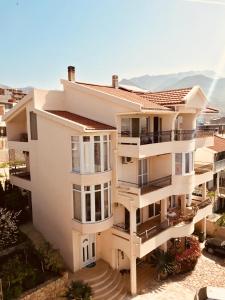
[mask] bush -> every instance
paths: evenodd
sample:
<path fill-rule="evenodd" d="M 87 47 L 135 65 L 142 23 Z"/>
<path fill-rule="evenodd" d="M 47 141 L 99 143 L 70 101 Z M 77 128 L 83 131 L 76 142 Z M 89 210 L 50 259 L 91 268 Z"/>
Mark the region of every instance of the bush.
<path fill-rule="evenodd" d="M 49 271 L 59 274 L 63 271 L 64 267 L 63 259 L 62 258 L 58 250 L 51 247 L 50 243 L 46 242 L 45 242 L 42 247 L 41 246 L 38 250 L 40 256 L 42 267 L 43 273 L 45 270 Z"/>
<path fill-rule="evenodd" d="M 175 257 L 177 265 L 178 265 L 181 273 L 184 273 L 193 270 L 197 262 L 197 261 L 201 254 L 200 244 L 198 240 L 194 237 L 188 237 L 187 239 L 186 237 L 186 241 L 188 245 L 188 247 L 181 253 L 177 253 Z"/>
<path fill-rule="evenodd" d="M 67 299 L 84 300 L 89 300 L 91 299 L 92 291 L 90 286 L 81 281 L 72 281 L 65 295 L 65 296 Z"/>
<path fill-rule="evenodd" d="M 216 222 L 217 225 L 221 227 L 225 227 L 225 214 L 223 214 Z"/>
<path fill-rule="evenodd" d="M 12 246 L 17 242 L 18 238 L 18 233 L 17 218 L 20 212 L 14 213 L 3 208 L 0 208 L 0 251 L 8 247 Z"/>

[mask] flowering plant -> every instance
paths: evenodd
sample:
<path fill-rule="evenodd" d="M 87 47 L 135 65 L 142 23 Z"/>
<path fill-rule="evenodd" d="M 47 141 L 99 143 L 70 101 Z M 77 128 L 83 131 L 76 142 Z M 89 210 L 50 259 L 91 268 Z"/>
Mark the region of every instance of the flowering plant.
<path fill-rule="evenodd" d="M 196 238 L 192 237 L 189 237 L 185 239 L 188 246 L 182 253 L 177 253 L 175 257 L 177 263 L 187 263 L 196 262 L 198 258 L 201 254 L 200 244 L 198 240 Z"/>

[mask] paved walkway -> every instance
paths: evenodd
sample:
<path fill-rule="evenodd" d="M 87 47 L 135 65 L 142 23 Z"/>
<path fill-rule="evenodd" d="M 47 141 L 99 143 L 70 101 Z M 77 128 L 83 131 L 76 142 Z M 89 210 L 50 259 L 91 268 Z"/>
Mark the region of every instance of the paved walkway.
<path fill-rule="evenodd" d="M 149 278 L 145 285 L 142 281 L 141 292 L 142 294 L 137 296 L 131 299 L 140 300 L 180 300 L 191 300 L 198 289 L 204 286 L 212 286 L 225 287 L 225 260 L 215 256 L 209 254 L 203 250 L 202 255 L 199 259 L 194 271 L 181 275 L 177 275 L 166 280 L 162 282 L 158 282 L 153 278 Z"/>

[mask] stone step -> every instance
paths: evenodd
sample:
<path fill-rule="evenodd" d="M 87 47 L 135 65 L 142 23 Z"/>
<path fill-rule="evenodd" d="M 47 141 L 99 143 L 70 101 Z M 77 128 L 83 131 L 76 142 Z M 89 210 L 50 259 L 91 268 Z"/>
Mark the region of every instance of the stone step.
<path fill-rule="evenodd" d="M 109 267 L 106 273 L 104 273 L 104 275 L 99 278 L 99 275 L 96 280 L 96 277 L 91 280 L 84 280 L 87 282 L 91 285 L 92 288 L 97 290 L 98 288 L 99 287 L 104 283 L 112 276 L 113 270 L 110 268 Z"/>
<path fill-rule="evenodd" d="M 103 294 L 102 294 L 98 296 L 93 295 L 93 300 L 125 300 L 127 296 L 127 294 L 124 289 L 123 283 L 122 282 L 118 282 L 114 287 Z"/>
<path fill-rule="evenodd" d="M 108 288 L 113 281 L 118 277 L 118 272 L 114 271 L 113 272 L 112 268 L 110 274 L 109 272 L 107 277 L 106 275 L 105 277 L 102 281 L 98 281 L 98 283 L 94 284 L 96 285 L 91 284 L 92 289 L 96 290 L 95 291 L 95 293 L 97 293 L 104 290 L 104 289 Z"/>
<path fill-rule="evenodd" d="M 96 296 L 104 294 L 104 292 L 108 291 L 109 290 L 119 281 L 120 281 L 121 277 L 120 279 L 118 272 L 117 271 L 113 271 L 111 275 L 111 276 L 108 277 L 106 281 L 102 282 L 95 290 L 94 288 L 94 295 L 96 295 Z"/>
<path fill-rule="evenodd" d="M 116 281 L 114 280 L 107 289 L 98 293 L 93 292 L 94 300 L 105 300 L 105 299 L 109 300 L 114 299 L 115 294 L 120 294 L 120 292 L 122 292 L 123 287 L 122 280 L 121 282 L 118 278 Z"/>

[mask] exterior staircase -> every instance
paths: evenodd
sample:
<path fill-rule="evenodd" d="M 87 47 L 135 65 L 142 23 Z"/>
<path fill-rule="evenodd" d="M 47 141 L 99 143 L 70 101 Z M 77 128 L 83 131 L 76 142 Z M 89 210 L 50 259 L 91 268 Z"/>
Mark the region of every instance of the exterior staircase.
<path fill-rule="evenodd" d="M 112 269 L 107 263 L 102 260 L 98 260 L 95 267 L 89 268 L 84 268 L 73 274 L 71 280 L 81 280 L 90 285 L 92 289 L 93 293 L 93 300 L 123 300 L 127 299 L 127 291 L 125 287 L 124 280 L 121 275 L 119 271 Z"/>

